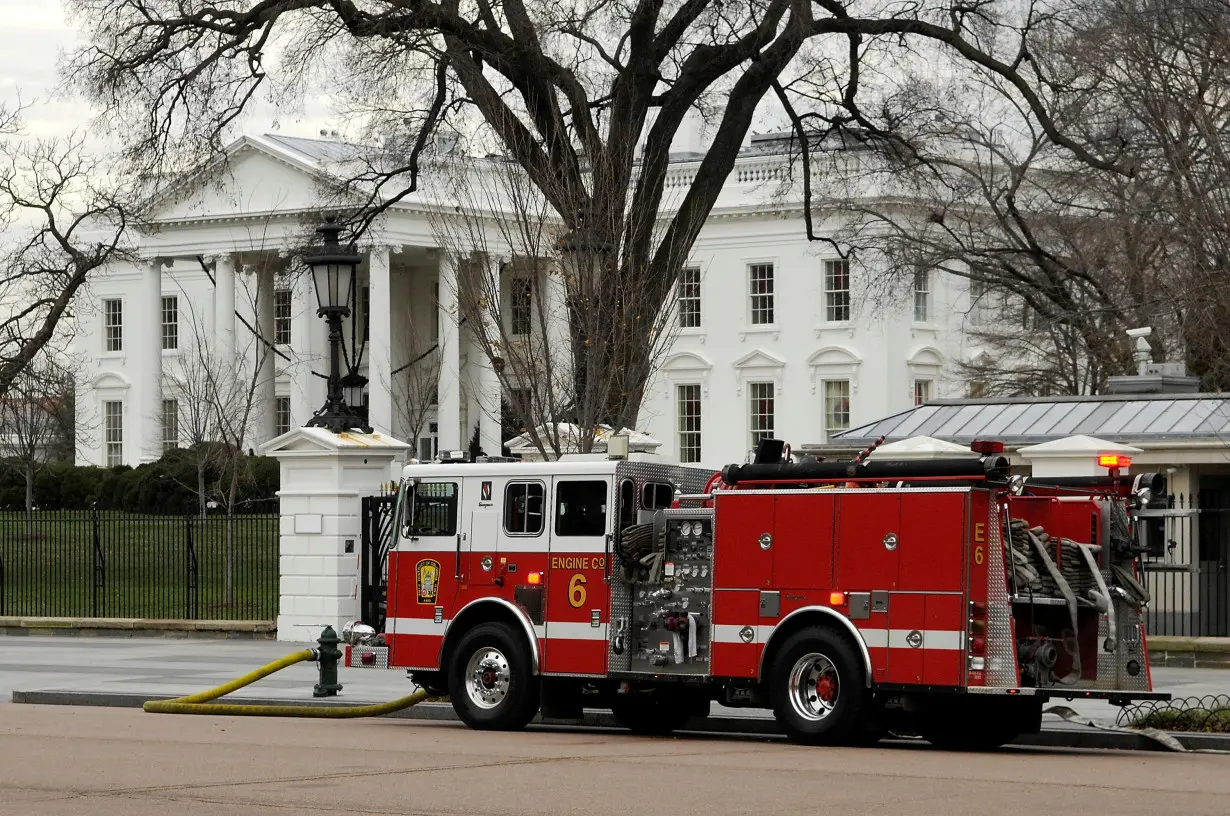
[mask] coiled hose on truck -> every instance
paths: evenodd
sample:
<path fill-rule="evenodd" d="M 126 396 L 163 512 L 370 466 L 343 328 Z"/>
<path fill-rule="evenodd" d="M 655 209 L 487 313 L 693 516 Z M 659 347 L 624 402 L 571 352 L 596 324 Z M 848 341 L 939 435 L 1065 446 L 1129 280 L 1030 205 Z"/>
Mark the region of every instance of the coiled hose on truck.
<path fill-rule="evenodd" d="M 211 701 L 226 695 L 297 663 L 317 660 L 317 654 L 315 649 L 306 649 L 281 658 L 236 679 L 210 690 L 169 700 L 148 701 L 142 706 L 145 712 L 156 713 L 343 719 L 380 716 L 404 709 L 425 701 L 443 699 L 429 694 L 426 690 L 420 690 L 410 695 L 385 703 L 355 706 L 278 705 L 213 703 Z"/>

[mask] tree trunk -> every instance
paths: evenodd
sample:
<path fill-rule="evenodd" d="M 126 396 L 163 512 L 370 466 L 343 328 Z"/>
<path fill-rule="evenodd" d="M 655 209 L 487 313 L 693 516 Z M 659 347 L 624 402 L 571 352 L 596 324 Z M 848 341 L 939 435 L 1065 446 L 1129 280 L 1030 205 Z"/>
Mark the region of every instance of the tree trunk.
<path fill-rule="evenodd" d="M 33 536 L 33 506 L 34 468 L 31 464 L 27 464 L 25 468 L 25 482 L 26 494 L 25 498 L 26 516 L 26 538 L 30 540 Z"/>
<path fill-rule="evenodd" d="M 197 470 L 197 487 L 199 511 L 201 519 L 205 519 L 207 514 L 205 484 L 205 463 L 198 459 Z"/>
<path fill-rule="evenodd" d="M 236 459 L 231 462 L 231 478 L 228 491 L 226 513 L 226 527 L 225 594 L 225 602 L 229 607 L 234 605 L 234 595 L 233 580 L 235 556 L 234 525 L 234 510 L 236 502 L 238 484 L 239 460 L 242 455 L 242 450 L 236 450 Z"/>

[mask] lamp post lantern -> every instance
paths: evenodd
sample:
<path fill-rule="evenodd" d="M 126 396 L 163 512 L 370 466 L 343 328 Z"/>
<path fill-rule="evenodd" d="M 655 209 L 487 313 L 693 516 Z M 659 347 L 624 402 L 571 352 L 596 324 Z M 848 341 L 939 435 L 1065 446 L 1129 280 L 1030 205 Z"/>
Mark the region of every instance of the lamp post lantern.
<path fill-rule="evenodd" d="M 342 320 L 350 316 L 355 287 L 356 269 L 362 258 L 352 246 L 344 247 L 337 242 L 341 229 L 332 215 L 316 231 L 322 238 L 321 243 L 309 249 L 302 259 L 311 271 L 318 304 L 318 316 L 326 319 L 329 328 L 330 350 L 330 368 L 326 404 L 306 423 L 308 427 L 322 427 L 337 433 L 353 430 L 371 433 L 371 429 L 347 403 L 345 385 L 349 385 L 357 374 L 347 375 L 345 384 L 340 371 L 340 347 L 343 340 Z"/>

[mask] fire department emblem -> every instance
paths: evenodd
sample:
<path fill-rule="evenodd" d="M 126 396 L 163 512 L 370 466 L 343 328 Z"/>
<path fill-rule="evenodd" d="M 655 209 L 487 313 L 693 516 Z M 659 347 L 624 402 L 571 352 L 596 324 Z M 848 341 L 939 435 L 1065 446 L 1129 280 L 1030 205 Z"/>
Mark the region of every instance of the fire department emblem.
<path fill-rule="evenodd" d="M 440 572 L 440 565 L 437 561 L 428 559 L 419 562 L 416 566 L 416 578 L 417 600 L 419 604 L 434 604 L 438 594 L 438 583 Z"/>
<path fill-rule="evenodd" d="M 918 630 L 912 630 L 906 637 L 907 644 L 912 648 L 917 648 L 921 647 L 923 640 L 923 634 Z"/>

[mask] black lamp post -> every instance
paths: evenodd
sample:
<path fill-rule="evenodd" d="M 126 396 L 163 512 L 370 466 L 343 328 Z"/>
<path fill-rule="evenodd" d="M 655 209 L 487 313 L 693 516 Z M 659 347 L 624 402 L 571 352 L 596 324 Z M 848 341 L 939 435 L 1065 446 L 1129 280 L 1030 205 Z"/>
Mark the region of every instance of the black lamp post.
<path fill-rule="evenodd" d="M 351 376 L 347 376 L 345 384 L 340 373 L 340 346 L 343 340 L 342 319 L 350 317 L 355 288 L 356 269 L 362 258 L 352 246 L 343 247 L 337 243 L 341 228 L 337 226 L 335 217 L 329 216 L 316 231 L 322 238 L 322 243 L 308 250 L 303 261 L 311 270 L 318 303 L 318 316 L 326 318 L 330 333 L 330 368 L 326 403 L 306 424 L 310 427 L 322 427 L 337 433 L 353 430 L 371 433 L 371 429 L 347 403 L 344 385 L 350 384 Z"/>

